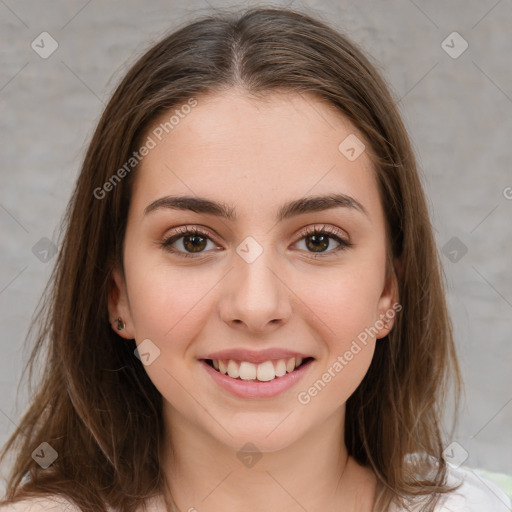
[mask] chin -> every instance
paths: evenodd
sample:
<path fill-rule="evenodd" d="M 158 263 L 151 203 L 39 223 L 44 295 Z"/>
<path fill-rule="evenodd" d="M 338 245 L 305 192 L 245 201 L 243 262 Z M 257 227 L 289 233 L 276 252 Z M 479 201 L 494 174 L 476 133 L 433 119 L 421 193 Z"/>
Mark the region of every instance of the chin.
<path fill-rule="evenodd" d="M 234 450 L 238 452 L 245 446 L 249 444 L 255 446 L 259 452 L 266 453 L 275 452 L 286 448 L 301 438 L 299 429 L 291 422 L 286 426 L 282 423 L 287 414 L 281 414 L 277 419 L 273 416 L 271 420 L 267 421 L 262 420 L 260 412 L 260 419 L 258 420 L 253 416 L 249 421 L 253 424 L 237 425 L 232 423 L 228 428 L 230 435 L 221 429 L 222 431 L 219 441 Z M 252 451 L 249 447 L 247 451 Z"/>

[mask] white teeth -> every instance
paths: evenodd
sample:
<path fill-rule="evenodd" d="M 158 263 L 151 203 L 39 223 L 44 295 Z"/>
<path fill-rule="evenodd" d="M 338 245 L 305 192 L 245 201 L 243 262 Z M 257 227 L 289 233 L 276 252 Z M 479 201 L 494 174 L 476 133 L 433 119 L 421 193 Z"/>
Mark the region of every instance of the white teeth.
<path fill-rule="evenodd" d="M 245 380 L 251 380 L 256 379 L 257 373 L 257 369 L 255 365 L 251 363 L 247 362 L 241 362 L 240 365 L 239 373 L 240 379 Z"/>
<path fill-rule="evenodd" d="M 257 379 L 260 381 L 271 381 L 276 377 L 273 363 L 270 361 L 266 361 L 266 362 L 259 364 L 257 368 Z"/>
<path fill-rule="evenodd" d="M 239 376 L 239 367 L 236 363 L 235 361 L 231 360 L 228 362 L 227 371 L 228 375 L 232 378 L 238 378 Z"/>
<path fill-rule="evenodd" d="M 257 365 L 246 361 L 238 362 L 234 360 L 212 360 L 213 366 L 223 374 L 235 379 L 250 380 L 255 380 L 267 382 L 292 372 L 303 363 L 303 358 L 291 358 L 287 360 L 281 359 L 274 362 L 270 361 L 266 361 Z"/>
<path fill-rule="evenodd" d="M 286 373 L 286 364 L 285 360 L 281 359 L 282 360 L 277 361 L 275 368 L 275 375 L 278 377 L 284 376 Z"/>

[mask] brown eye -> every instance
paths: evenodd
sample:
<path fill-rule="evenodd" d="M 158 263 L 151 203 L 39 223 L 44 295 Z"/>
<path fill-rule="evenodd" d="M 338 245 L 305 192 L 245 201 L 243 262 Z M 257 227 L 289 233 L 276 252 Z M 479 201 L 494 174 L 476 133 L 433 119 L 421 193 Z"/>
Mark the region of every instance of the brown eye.
<path fill-rule="evenodd" d="M 331 228 L 310 228 L 302 233 L 301 232 L 302 237 L 299 241 L 305 240 L 305 245 L 308 252 L 316 253 L 320 256 L 332 254 L 352 246 L 352 243 L 338 235 L 338 231 Z M 331 240 L 333 240 L 339 245 L 332 250 L 328 250 L 331 244 Z"/>
<path fill-rule="evenodd" d="M 327 235 L 319 234 L 312 234 L 305 237 L 306 241 L 306 246 L 314 252 L 323 252 L 328 249 L 331 237 Z"/>
<path fill-rule="evenodd" d="M 342 250 L 353 246 L 353 244 L 341 236 L 341 231 L 323 226 L 322 228 L 309 228 L 301 233 L 302 237 L 298 242 L 305 241 L 305 251 L 316 257 L 328 256 Z M 184 257 L 192 257 L 206 253 L 211 251 L 206 250 L 209 241 L 216 247 L 210 234 L 197 228 L 184 227 L 161 243 L 162 247 L 166 250 Z M 331 248 L 333 241 L 339 245 Z M 173 246 L 179 241 L 182 242 L 177 247 Z"/>
<path fill-rule="evenodd" d="M 204 237 L 197 235 L 191 235 L 183 237 L 183 245 L 185 249 L 191 252 L 201 252 L 205 248 L 207 244 L 205 243 L 207 239 Z"/>
<path fill-rule="evenodd" d="M 189 257 L 193 257 L 193 253 L 202 254 L 207 246 L 208 241 L 213 242 L 209 234 L 196 228 L 185 227 L 175 234 L 166 239 L 161 243 L 162 247 L 170 252 L 179 254 L 180 256 Z M 178 247 L 181 245 L 180 249 L 172 246 L 180 240 L 182 240 Z"/>

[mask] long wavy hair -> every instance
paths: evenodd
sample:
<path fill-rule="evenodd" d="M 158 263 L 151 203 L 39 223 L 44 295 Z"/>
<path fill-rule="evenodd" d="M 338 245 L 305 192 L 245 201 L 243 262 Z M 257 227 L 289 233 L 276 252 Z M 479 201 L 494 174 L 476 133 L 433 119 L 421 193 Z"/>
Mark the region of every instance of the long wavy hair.
<path fill-rule="evenodd" d="M 455 397 L 455 420 L 462 385 L 444 291 L 444 278 L 414 152 L 389 87 L 361 49 L 321 18 L 286 8 L 263 7 L 210 13 L 180 27 L 152 46 L 128 71 L 113 94 L 95 129 L 62 224 L 55 267 L 27 335 L 32 351 L 24 373 L 29 369 L 31 404 L 3 448 L 0 459 L 4 462 L 8 453 L 16 455 L 8 479 L 4 503 L 42 495 L 63 495 L 85 511 L 105 511 L 107 507 L 132 512 L 152 497 L 164 492 L 165 481 L 159 464 L 163 442 L 162 397 L 149 378 L 140 360 L 134 356 L 135 342 L 122 339 L 111 328 L 107 304 L 114 264 L 123 269 L 123 242 L 136 167 L 99 199 L 98 190 L 132 157 L 152 122 L 165 112 L 203 94 L 240 87 L 258 99 L 277 91 L 315 94 L 339 110 L 362 134 L 376 173 L 388 231 L 388 257 L 397 272 L 401 310 L 388 337 L 377 344 L 372 363 L 361 384 L 347 401 L 345 439 L 348 452 L 361 464 L 372 468 L 379 482 L 374 511 L 385 511 L 392 502 L 407 507 L 411 499 L 423 501 L 423 510 L 432 511 L 440 495 L 448 491 L 443 450 L 442 412 L 452 383 Z M 59 456 L 46 470 L 39 466 L 31 455 L 42 442 L 50 443 Z M 33 369 L 44 368 L 33 389 Z"/>

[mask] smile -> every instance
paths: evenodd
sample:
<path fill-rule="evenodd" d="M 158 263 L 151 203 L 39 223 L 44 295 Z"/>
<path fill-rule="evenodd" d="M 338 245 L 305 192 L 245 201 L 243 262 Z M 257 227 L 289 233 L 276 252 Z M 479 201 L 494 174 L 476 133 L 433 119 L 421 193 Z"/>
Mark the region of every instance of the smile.
<path fill-rule="evenodd" d="M 222 374 L 228 376 L 233 379 L 248 381 L 268 382 L 286 375 L 293 372 L 298 368 L 314 359 L 310 357 L 304 359 L 292 357 L 287 359 L 271 360 L 265 361 L 259 364 L 244 361 L 213 359 L 205 359 L 206 363 Z"/>

